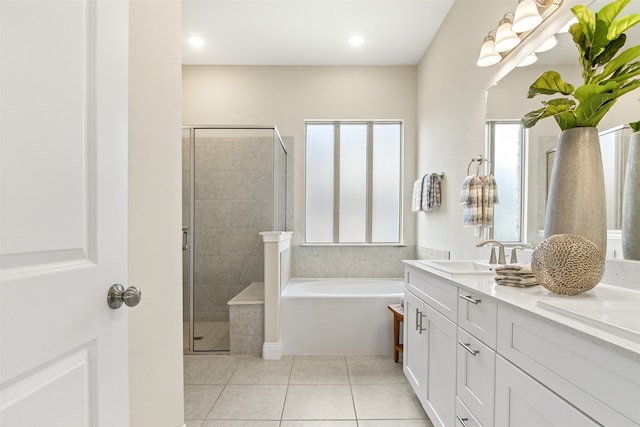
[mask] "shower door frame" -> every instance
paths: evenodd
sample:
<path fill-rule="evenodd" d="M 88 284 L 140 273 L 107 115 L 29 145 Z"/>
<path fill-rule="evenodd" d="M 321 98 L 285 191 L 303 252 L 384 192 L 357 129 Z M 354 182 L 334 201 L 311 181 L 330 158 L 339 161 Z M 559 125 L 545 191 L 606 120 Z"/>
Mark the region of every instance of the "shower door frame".
<path fill-rule="evenodd" d="M 187 233 L 187 241 L 189 269 L 188 284 L 189 300 L 188 308 L 189 312 L 188 339 L 188 348 L 183 348 L 183 354 L 227 354 L 230 350 L 196 350 L 194 345 L 195 341 L 195 312 L 194 308 L 195 304 L 195 258 L 192 234 L 195 227 L 195 146 L 196 130 L 271 130 L 274 134 L 272 138 L 277 140 L 285 155 L 288 156 L 288 154 L 280 133 L 275 125 L 183 125 L 182 130 L 189 129 L 189 223 Z M 285 160 L 285 189 L 284 187 L 285 201 L 284 211 L 285 219 L 285 228 L 286 228 L 287 200 L 287 172 L 288 165 Z M 272 165 L 274 165 L 272 171 L 273 178 L 272 193 L 275 193 L 275 150 L 272 150 Z M 272 225 L 272 229 L 276 228 L 275 203 L 274 199 L 274 212 Z M 275 141 L 272 141 L 272 147 L 275 147 Z"/>

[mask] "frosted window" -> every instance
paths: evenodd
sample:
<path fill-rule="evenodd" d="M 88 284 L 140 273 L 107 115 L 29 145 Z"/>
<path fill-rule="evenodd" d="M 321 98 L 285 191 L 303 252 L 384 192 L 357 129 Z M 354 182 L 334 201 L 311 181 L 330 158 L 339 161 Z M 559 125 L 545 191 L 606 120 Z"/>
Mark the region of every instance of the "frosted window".
<path fill-rule="evenodd" d="M 493 238 L 500 241 L 513 242 L 522 241 L 521 231 L 522 215 L 521 209 L 522 203 L 522 150 L 523 144 L 522 139 L 523 131 L 520 122 L 493 122 L 493 152 L 494 174 L 497 180 L 499 196 L 499 204 L 495 205 Z"/>
<path fill-rule="evenodd" d="M 306 238 L 308 242 L 333 242 L 334 180 L 334 128 L 332 124 L 307 125 L 306 168 Z"/>
<path fill-rule="evenodd" d="M 398 242 L 400 238 L 400 211 L 401 129 L 399 124 L 375 124 L 373 128 L 373 169 L 374 173 L 372 179 L 372 242 Z"/>
<path fill-rule="evenodd" d="M 340 173 L 339 196 L 339 242 L 355 242 L 362 243 L 366 241 L 367 201 L 367 124 L 341 124 L 340 129 Z"/>
<path fill-rule="evenodd" d="M 397 121 L 356 121 L 312 122 L 308 121 L 306 127 L 306 242 L 344 244 L 401 243 L 401 219 L 402 193 L 401 188 L 402 166 L 402 123 Z"/>

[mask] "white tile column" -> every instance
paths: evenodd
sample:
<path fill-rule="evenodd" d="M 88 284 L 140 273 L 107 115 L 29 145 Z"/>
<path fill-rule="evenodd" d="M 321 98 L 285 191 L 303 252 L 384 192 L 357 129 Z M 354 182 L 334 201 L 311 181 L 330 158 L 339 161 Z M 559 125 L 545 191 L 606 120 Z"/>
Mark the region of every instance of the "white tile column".
<path fill-rule="evenodd" d="M 290 249 L 290 243 L 293 232 L 261 232 L 264 244 L 264 331 L 265 331 L 262 355 L 263 359 L 268 360 L 277 360 L 281 358 L 282 354 L 280 315 L 280 301 L 282 281 L 283 277 L 290 278 L 290 272 L 282 272 L 281 253 L 286 250 Z"/>

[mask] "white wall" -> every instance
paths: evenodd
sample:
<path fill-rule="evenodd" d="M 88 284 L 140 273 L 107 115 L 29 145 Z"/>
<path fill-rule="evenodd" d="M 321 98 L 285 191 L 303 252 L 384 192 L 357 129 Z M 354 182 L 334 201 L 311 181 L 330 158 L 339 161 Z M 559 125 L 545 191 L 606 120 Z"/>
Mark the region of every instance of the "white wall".
<path fill-rule="evenodd" d="M 404 119 L 405 184 L 415 181 L 416 113 L 416 66 L 381 67 L 228 66 L 183 66 L 183 123 L 188 124 L 213 124 L 276 125 L 283 137 L 292 137 L 294 142 L 293 152 L 294 158 L 294 230 L 293 245 L 299 245 L 304 239 L 304 119 Z M 405 185 L 404 242 L 409 245 L 415 244 L 415 219 L 410 210 L 411 185 Z M 398 275 L 403 274 L 399 261 L 407 252 L 402 252 L 403 256 L 398 255 Z M 334 252 L 326 250 L 327 257 Z M 353 248 L 357 253 L 364 250 Z M 305 252 L 303 247 L 298 253 Z"/>
<path fill-rule="evenodd" d="M 451 251 L 451 258 L 478 258 L 481 252 L 474 247 L 480 239 L 474 236 L 473 229 L 462 227 L 462 210 L 459 202 L 461 186 L 470 160 L 485 152 L 485 139 L 484 128 L 486 104 L 486 91 L 495 75 L 496 68 L 480 68 L 475 65 L 483 38 L 505 12 L 515 7 L 515 2 L 499 2 L 463 1 L 457 0 L 423 58 L 418 69 L 418 172 L 436 170 L 445 172 L 444 191 L 442 198 L 443 205 L 440 209 L 418 215 L 417 230 L 417 247 L 428 247 Z"/>
<path fill-rule="evenodd" d="M 130 311 L 129 345 L 130 351 L 130 423 L 132 427 L 156 426 L 179 427 L 184 425 L 183 404 L 181 246 L 181 67 L 181 0 L 145 1 L 132 0 L 130 4 L 130 84 L 129 121 L 129 283 L 142 289 L 142 302 Z"/>

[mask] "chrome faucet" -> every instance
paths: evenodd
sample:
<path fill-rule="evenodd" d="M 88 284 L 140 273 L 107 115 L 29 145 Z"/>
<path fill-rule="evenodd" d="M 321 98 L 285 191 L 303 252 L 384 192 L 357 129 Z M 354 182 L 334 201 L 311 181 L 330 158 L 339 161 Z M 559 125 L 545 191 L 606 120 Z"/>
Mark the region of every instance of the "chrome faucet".
<path fill-rule="evenodd" d="M 524 250 L 526 248 L 533 248 L 533 246 L 527 243 L 519 245 L 517 245 L 513 246 L 511 251 L 510 260 L 510 264 L 514 264 L 518 262 L 516 251 L 518 249 Z"/>
<path fill-rule="evenodd" d="M 489 264 L 506 264 L 504 246 L 503 244 L 495 240 L 484 240 L 476 245 L 476 247 L 483 247 L 491 244 L 491 250 Z M 497 246 L 499 249 L 498 261 L 496 263 L 495 247 Z"/>

